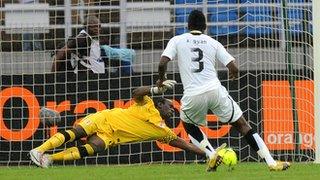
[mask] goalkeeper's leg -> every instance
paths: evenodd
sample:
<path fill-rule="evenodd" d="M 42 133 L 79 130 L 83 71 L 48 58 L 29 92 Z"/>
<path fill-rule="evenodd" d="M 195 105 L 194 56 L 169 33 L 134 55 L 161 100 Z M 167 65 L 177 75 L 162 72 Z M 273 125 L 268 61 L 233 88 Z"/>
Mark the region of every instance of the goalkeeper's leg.
<path fill-rule="evenodd" d="M 238 120 L 232 123 L 231 123 L 244 137 L 251 148 L 255 150 L 262 159 L 264 159 L 270 168 L 270 170 L 280 170 L 285 170 L 290 167 L 290 163 L 286 162 L 276 162 L 271 155 L 266 145 L 261 137 L 252 129 L 243 116 L 241 116 Z"/>
<path fill-rule="evenodd" d="M 71 142 L 73 141 L 81 138 L 87 136 L 86 132 L 84 130 L 81 126 L 78 126 L 73 129 L 62 132 L 57 133 L 48 139 L 48 140 L 38 147 L 30 151 L 30 157 L 33 162 L 37 165 L 45 168 L 47 163 L 43 161 L 44 156 L 44 152 L 53 149 L 62 145 L 67 142 Z"/>
<path fill-rule="evenodd" d="M 75 128 L 61 132 L 56 133 L 56 134 L 51 137 L 45 142 L 41 145 L 39 147 L 35 148 L 36 150 L 43 153 L 49 150 L 53 149 L 62 145 L 65 143 L 70 142 L 72 142 L 79 139 L 83 137 L 86 137 L 87 135 L 84 129 L 80 126 L 76 126 Z"/>
<path fill-rule="evenodd" d="M 76 147 L 72 147 L 60 152 L 56 153 L 53 154 L 48 157 L 51 161 L 64 161 L 75 160 L 83 158 L 87 156 L 91 156 L 95 154 L 104 150 L 106 146 L 105 145 L 104 141 L 96 135 L 93 135 L 88 138 L 88 143 L 82 146 Z"/>
<path fill-rule="evenodd" d="M 39 161 L 34 161 L 34 159 L 31 159 L 39 166 L 45 168 L 49 167 L 54 161 L 65 161 L 76 160 L 84 157 L 93 155 L 104 150 L 105 148 L 105 144 L 103 140 L 101 139 L 96 135 L 89 136 L 88 143 L 82 146 L 76 147 L 72 147 L 60 152 L 50 155 L 46 154 L 42 154 L 38 160 Z"/>

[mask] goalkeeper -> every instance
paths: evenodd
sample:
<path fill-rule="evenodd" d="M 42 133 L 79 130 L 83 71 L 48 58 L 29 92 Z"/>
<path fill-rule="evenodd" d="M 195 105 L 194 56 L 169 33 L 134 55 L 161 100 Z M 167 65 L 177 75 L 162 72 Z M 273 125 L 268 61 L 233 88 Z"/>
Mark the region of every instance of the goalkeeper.
<path fill-rule="evenodd" d="M 205 153 L 197 147 L 176 136 L 172 130 L 167 127 L 163 119 L 168 119 L 173 115 L 174 111 L 171 101 L 165 98 L 151 99 L 147 94 L 160 94 L 173 87 L 176 82 L 172 80 L 168 80 L 164 82 L 162 87 L 153 87 L 143 86 L 138 88 L 133 91 L 133 98 L 135 102 L 132 106 L 127 109 L 118 108 L 108 109 L 88 115 L 74 128 L 61 133 L 57 133 L 40 146 L 30 151 L 30 158 L 38 166 L 46 168 L 54 161 L 62 161 L 75 160 L 101 152 L 110 147 L 120 144 L 150 140 L 158 140 L 162 142 L 167 143 L 172 146 L 193 152 L 199 155 L 205 156 Z M 47 151 L 56 148 L 68 142 L 72 142 L 83 137 L 87 137 L 87 144 L 77 147 L 72 147 L 60 152 L 49 155 L 44 153 Z"/>

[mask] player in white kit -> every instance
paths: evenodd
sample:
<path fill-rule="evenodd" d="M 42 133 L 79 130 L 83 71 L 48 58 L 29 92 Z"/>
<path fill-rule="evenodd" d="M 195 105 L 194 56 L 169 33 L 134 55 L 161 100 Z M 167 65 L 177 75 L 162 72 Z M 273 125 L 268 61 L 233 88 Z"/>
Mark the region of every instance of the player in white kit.
<path fill-rule="evenodd" d="M 226 89 L 221 84 L 215 69 L 215 61 L 217 60 L 224 64 L 229 69 L 229 78 L 233 80 L 237 78 L 239 71 L 235 63 L 234 57 L 228 53 L 221 43 L 208 36 L 203 33 L 206 28 L 206 20 L 204 15 L 201 11 L 193 10 L 190 14 L 188 20 L 188 26 L 189 32 L 171 38 L 161 56 L 159 67 L 159 79 L 157 82 L 158 86 L 162 86 L 162 82 L 166 80 L 165 74 L 167 67 L 167 63 L 175 58 L 177 59 L 181 78 L 183 84 L 184 90 L 183 96 L 181 100 L 181 104 L 180 117 L 189 136 L 193 144 L 199 147 L 206 152 L 207 156 L 212 157 L 211 168 L 209 171 L 215 171 L 221 162 L 222 158 L 217 153 L 222 147 L 214 149 L 209 142 L 206 136 L 198 126 L 207 126 L 206 116 L 209 109 L 219 117 L 219 121 L 223 123 L 229 123 L 239 131 L 244 137 L 248 143 L 268 165 L 270 170 L 278 171 L 288 169 L 291 164 L 287 162 L 275 161 L 269 151 L 263 140 L 250 126 L 244 117 L 241 109 L 228 93 Z"/>

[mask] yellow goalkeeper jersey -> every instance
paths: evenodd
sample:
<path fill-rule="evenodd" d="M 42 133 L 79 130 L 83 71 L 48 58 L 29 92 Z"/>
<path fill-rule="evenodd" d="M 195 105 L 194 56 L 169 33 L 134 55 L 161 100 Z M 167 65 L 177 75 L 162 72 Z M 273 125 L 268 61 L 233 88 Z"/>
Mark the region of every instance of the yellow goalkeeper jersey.
<path fill-rule="evenodd" d="M 162 142 L 167 143 L 177 138 L 176 134 L 169 128 L 166 125 L 164 121 L 161 117 L 159 111 L 155 107 L 153 102 L 151 98 L 147 96 L 144 96 L 144 104 L 142 105 L 135 103 L 127 109 L 117 108 L 105 110 L 96 113 L 88 116 L 83 119 L 79 124 L 84 128 L 88 135 L 95 133 L 106 142 L 106 146 L 111 146 L 117 144 L 150 140 L 158 140 Z"/>

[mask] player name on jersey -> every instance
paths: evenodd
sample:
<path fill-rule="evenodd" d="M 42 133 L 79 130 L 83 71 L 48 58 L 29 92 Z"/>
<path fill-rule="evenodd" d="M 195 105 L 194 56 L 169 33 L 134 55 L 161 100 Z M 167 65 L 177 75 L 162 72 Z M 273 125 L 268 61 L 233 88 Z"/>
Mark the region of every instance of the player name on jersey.
<path fill-rule="evenodd" d="M 198 44 L 196 45 L 201 44 L 207 44 L 207 41 L 205 40 L 199 40 L 191 39 L 187 39 L 187 43 L 191 43 L 190 42 L 194 44 Z"/>

